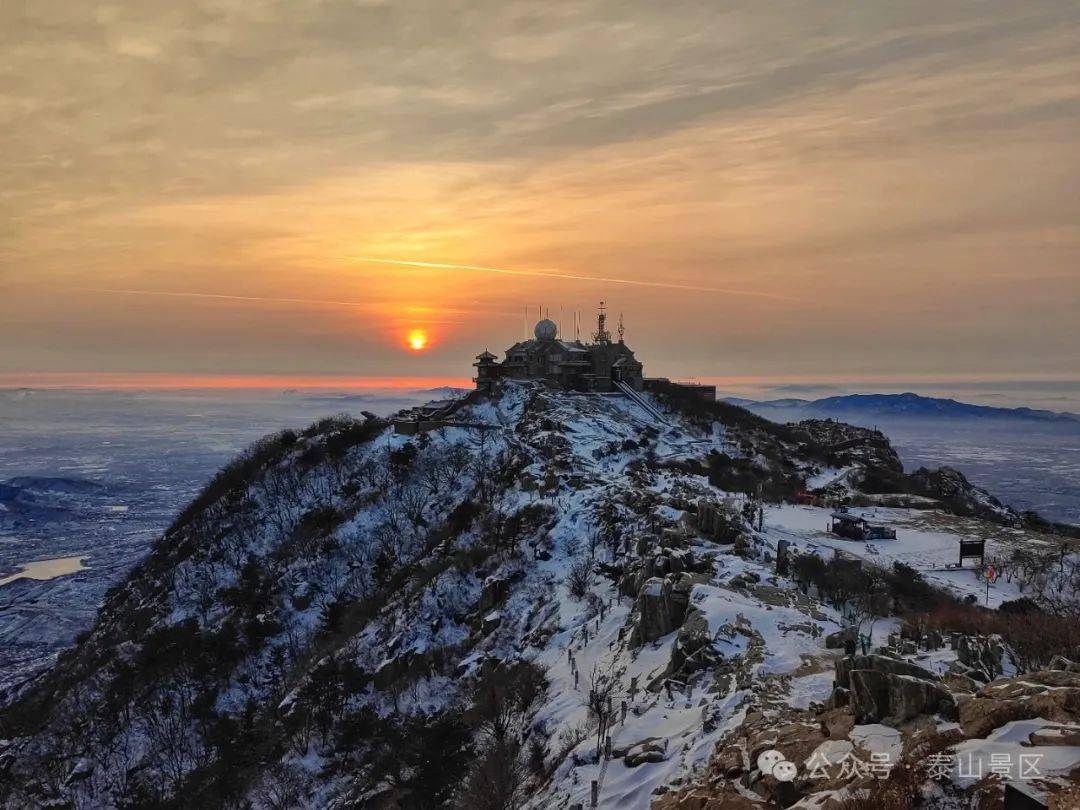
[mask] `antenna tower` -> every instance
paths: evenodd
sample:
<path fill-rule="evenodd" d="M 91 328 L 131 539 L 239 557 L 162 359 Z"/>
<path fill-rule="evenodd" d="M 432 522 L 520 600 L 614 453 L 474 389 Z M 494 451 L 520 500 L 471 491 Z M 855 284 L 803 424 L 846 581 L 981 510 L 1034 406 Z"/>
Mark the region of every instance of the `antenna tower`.
<path fill-rule="evenodd" d="M 597 319 L 598 324 L 596 333 L 593 336 L 594 341 L 598 343 L 609 343 L 611 339 L 611 335 L 606 328 L 606 307 L 605 302 L 601 301 L 599 305 Z"/>

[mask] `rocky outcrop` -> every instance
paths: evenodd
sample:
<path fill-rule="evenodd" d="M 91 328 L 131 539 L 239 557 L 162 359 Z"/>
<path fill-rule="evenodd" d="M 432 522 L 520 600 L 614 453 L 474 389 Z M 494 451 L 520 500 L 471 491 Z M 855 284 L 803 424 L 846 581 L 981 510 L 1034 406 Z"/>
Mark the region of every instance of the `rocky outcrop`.
<path fill-rule="evenodd" d="M 1043 728 L 1033 732 L 1029 736 L 1029 742 L 1033 745 L 1064 746 L 1080 746 L 1080 726 L 1072 725 L 1063 725 Z"/>
<path fill-rule="evenodd" d="M 668 794 L 654 803 L 653 808 L 709 810 L 769 806 L 834 809 L 846 806 L 839 797 L 877 786 L 877 777 L 838 764 L 847 755 L 870 763 L 866 741 L 883 736 L 860 731 L 856 725 L 882 721 L 901 726 L 895 739 L 902 745 L 901 765 L 924 781 L 904 788 L 901 780 L 883 793 L 871 793 L 866 806 L 914 807 L 930 795 L 932 806 L 1001 807 L 1003 783 L 992 780 L 974 786 L 928 776 L 926 758 L 969 740 L 980 742 L 1012 720 L 1043 718 L 1020 742 L 1026 747 L 1056 747 L 1080 745 L 1080 674 L 1066 658 L 1054 662 L 1058 669 L 1030 673 L 981 686 L 976 694 L 961 695 L 958 708 L 945 685 L 954 673 L 942 679 L 915 663 L 880 655 L 846 657 L 836 662 L 838 676 L 844 679 L 833 694 L 851 692 L 851 708 L 835 705 L 803 713 L 775 707 L 765 711 L 748 711 L 744 722 L 721 739 L 704 775 L 697 784 Z M 769 749 L 777 749 L 788 761 L 800 765 L 800 777 L 782 784 L 756 770 L 756 756 Z M 1043 783 L 1051 807 L 1079 807 L 1066 776 Z M 809 757 L 824 757 L 833 764 L 820 779 L 806 779 Z M 959 712 L 960 726 L 945 730 L 933 722 L 933 716 Z M 806 721 L 817 721 L 813 730 Z"/>
<path fill-rule="evenodd" d="M 634 615 L 636 619 L 630 639 L 631 646 L 639 646 L 667 635 L 682 626 L 688 608 L 690 593 L 699 578 L 691 574 L 684 572 L 676 576 L 651 577 L 644 582 L 637 596 Z"/>
<path fill-rule="evenodd" d="M 937 681 L 938 677 L 930 670 L 906 660 L 891 657 L 877 654 L 846 656 L 837 660 L 835 664 L 836 680 L 836 686 L 846 686 L 849 674 L 854 670 L 875 670 L 896 675 L 906 676 L 929 681 Z"/>
<path fill-rule="evenodd" d="M 696 528 L 704 535 L 722 543 L 733 543 L 746 529 L 746 521 L 739 511 L 725 503 L 702 500 L 697 504 L 696 521 Z"/>
<path fill-rule="evenodd" d="M 1054 722 L 1071 722 L 1080 717 L 1080 673 L 1066 670 L 1044 670 L 993 682 L 985 686 L 960 706 L 959 721 L 965 734 L 970 737 L 981 737 L 1008 722 L 1039 717 Z"/>
<path fill-rule="evenodd" d="M 853 670 L 850 675 L 851 711 L 859 723 L 873 723 L 885 721 L 891 724 L 899 724 L 918 716 L 938 713 L 952 717 L 956 710 L 956 704 L 950 692 L 939 684 L 928 680 L 871 669 L 867 670 Z"/>
<path fill-rule="evenodd" d="M 953 717 L 956 710 L 955 700 L 934 673 L 912 662 L 883 655 L 874 654 L 863 656 L 847 656 L 836 661 L 836 688 L 830 702 L 830 709 L 848 704 L 858 723 L 888 722 L 898 724 L 922 714 L 942 714 Z"/>
<path fill-rule="evenodd" d="M 714 667 L 721 659 L 720 654 L 716 651 L 706 618 L 698 609 L 691 607 L 687 613 L 672 645 L 670 661 L 663 674 L 650 685 L 651 689 L 658 690 L 664 681 L 671 679 L 684 683 L 696 672 Z"/>
<path fill-rule="evenodd" d="M 858 629 L 854 626 L 848 626 L 825 636 L 825 645 L 827 649 L 844 649 L 846 643 L 856 643 L 858 636 Z"/>
<path fill-rule="evenodd" d="M 1063 656 L 1059 655 L 1052 659 L 1047 669 L 1056 670 L 1061 670 L 1073 672 L 1080 672 L 1080 662 L 1073 661 Z"/>
<path fill-rule="evenodd" d="M 1002 671 L 1002 660 L 1004 648 L 1000 640 L 992 637 L 978 636 L 960 636 L 956 641 L 955 648 L 959 662 L 969 668 L 968 675 L 982 681 L 987 682 L 1001 675 Z"/>
<path fill-rule="evenodd" d="M 698 559 L 691 550 L 674 546 L 674 538 L 669 536 L 662 539 L 643 534 L 637 538 L 636 548 L 639 558 L 620 572 L 619 585 L 620 592 L 635 599 L 648 580 L 654 577 L 662 578 L 670 577 L 676 582 L 682 574 L 699 575 L 703 578 L 711 577 L 712 564 L 710 559 Z"/>
<path fill-rule="evenodd" d="M 1020 525 L 1021 519 L 1017 513 L 1002 504 L 986 491 L 971 484 L 961 472 L 949 467 L 943 467 L 936 469 L 920 468 L 908 476 L 911 485 L 916 494 L 922 495 L 939 501 L 955 514 L 976 517 L 1011 526 Z"/>
<path fill-rule="evenodd" d="M 654 577 L 647 580 L 642 587 L 636 602 L 637 624 L 631 638 L 631 644 L 638 645 L 655 640 L 673 631 L 675 627 L 674 612 L 672 601 L 670 580 Z"/>

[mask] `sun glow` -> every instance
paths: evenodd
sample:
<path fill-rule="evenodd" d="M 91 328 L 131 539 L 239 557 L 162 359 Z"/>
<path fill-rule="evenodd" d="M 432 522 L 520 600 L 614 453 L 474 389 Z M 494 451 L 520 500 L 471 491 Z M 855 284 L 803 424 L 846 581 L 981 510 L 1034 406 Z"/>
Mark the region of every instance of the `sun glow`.
<path fill-rule="evenodd" d="M 408 347 L 414 351 L 422 351 L 428 347 L 429 339 L 427 334 L 424 330 L 418 329 L 409 330 L 406 340 Z"/>

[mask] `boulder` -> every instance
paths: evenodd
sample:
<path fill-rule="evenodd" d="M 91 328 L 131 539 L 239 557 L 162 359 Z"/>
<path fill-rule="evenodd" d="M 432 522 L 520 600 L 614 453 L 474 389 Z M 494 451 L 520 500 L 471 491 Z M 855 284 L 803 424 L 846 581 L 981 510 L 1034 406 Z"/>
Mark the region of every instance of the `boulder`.
<path fill-rule="evenodd" d="M 683 622 L 689 606 L 690 594 L 697 580 L 694 576 L 688 573 L 682 573 L 673 579 L 671 591 L 672 617 L 675 626 L 680 626 Z"/>
<path fill-rule="evenodd" d="M 482 621 L 481 629 L 484 634 L 488 634 L 492 632 L 500 626 L 502 622 L 502 614 L 498 611 L 493 611 L 485 616 Z"/>
<path fill-rule="evenodd" d="M 667 739 L 659 737 L 649 737 L 632 744 L 621 751 L 612 750 L 613 756 L 622 756 L 627 767 L 632 768 L 645 763 L 653 763 L 665 761 L 667 748 Z"/>
<path fill-rule="evenodd" d="M 846 642 L 857 642 L 857 628 L 853 626 L 848 626 L 825 636 L 825 647 L 828 649 L 844 649 Z"/>
<path fill-rule="evenodd" d="M 843 687 L 848 686 L 848 676 L 854 669 L 873 670 L 899 675 L 903 675 L 930 681 L 937 681 L 938 677 L 928 669 L 908 661 L 878 654 L 846 656 L 835 661 L 836 685 Z"/>
<path fill-rule="evenodd" d="M 1063 670 L 1045 670 L 1025 674 L 1012 678 L 999 680 L 985 686 L 960 706 L 959 721 L 964 733 L 970 737 L 983 737 L 1002 725 L 1015 720 L 1040 718 L 1057 723 L 1074 723 L 1080 715 L 1080 674 Z"/>
<path fill-rule="evenodd" d="M 956 711 L 956 705 L 951 693 L 939 684 L 930 680 L 873 669 L 860 670 L 850 672 L 851 710 L 859 723 L 873 723 L 888 720 L 895 723 L 901 723 L 920 715 L 941 713 L 952 717 Z"/>
<path fill-rule="evenodd" d="M 1029 740 L 1032 745 L 1040 746 L 1080 746 L 1080 726 L 1048 726 L 1033 732 L 1029 736 Z"/>
<path fill-rule="evenodd" d="M 938 683 L 908 676 L 889 675 L 889 716 L 897 722 L 904 722 L 920 715 L 938 713 L 950 718 L 955 717 L 957 709 L 955 701 L 950 692 Z"/>
<path fill-rule="evenodd" d="M 725 747 L 714 755 L 712 762 L 712 767 L 727 778 L 734 778 L 741 774 L 745 769 L 743 750 L 737 746 L 732 745 Z"/>
<path fill-rule="evenodd" d="M 819 718 L 823 732 L 831 739 L 846 739 L 854 726 L 854 716 L 851 710 L 845 707 L 827 710 Z"/>
<path fill-rule="evenodd" d="M 991 680 L 999 676 L 1002 671 L 1003 644 L 995 638 L 982 636 L 961 636 L 957 641 L 955 649 L 959 661 L 969 667 L 985 674 L 985 680 Z"/>
<path fill-rule="evenodd" d="M 964 674 L 957 672 L 949 672 L 944 677 L 942 681 L 947 688 L 954 692 L 959 692 L 971 694 L 975 692 L 980 688 L 980 684 L 972 678 Z"/>
<path fill-rule="evenodd" d="M 848 688 L 839 686 L 834 688 L 826 702 L 825 707 L 826 710 L 848 706 L 850 702 L 850 691 Z"/>
<path fill-rule="evenodd" d="M 1073 672 L 1080 672 L 1080 662 L 1075 662 L 1063 656 L 1059 655 L 1053 658 L 1047 668 L 1050 670 L 1059 670 Z"/>
<path fill-rule="evenodd" d="M 859 723 L 876 723 L 888 714 L 889 674 L 878 670 L 859 669 L 849 672 L 848 682 L 850 686 L 850 709 Z"/>
<path fill-rule="evenodd" d="M 638 621 L 631 639 L 631 644 L 640 645 L 662 637 L 670 633 L 675 629 L 670 580 L 651 576 L 643 585 L 638 595 L 636 608 L 638 616 Z"/>
<path fill-rule="evenodd" d="M 497 605 L 502 603 L 506 598 L 509 592 L 509 587 L 510 583 L 508 578 L 491 575 L 484 581 L 478 606 L 478 611 L 489 611 Z"/>

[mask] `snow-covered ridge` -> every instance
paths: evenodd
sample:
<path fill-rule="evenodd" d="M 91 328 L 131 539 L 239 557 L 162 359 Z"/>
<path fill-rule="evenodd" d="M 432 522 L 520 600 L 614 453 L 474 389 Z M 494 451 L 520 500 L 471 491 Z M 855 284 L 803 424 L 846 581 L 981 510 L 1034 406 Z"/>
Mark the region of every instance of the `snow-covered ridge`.
<path fill-rule="evenodd" d="M 791 526 L 786 511 L 754 508 L 745 493 L 789 494 L 819 482 L 850 488 L 868 476 L 896 478 L 898 463 L 881 434 L 831 423 L 771 428 L 731 410 L 668 414 L 665 423 L 630 398 L 552 392 L 536 385 L 508 385 L 495 395 L 466 406 L 460 426 L 404 437 L 379 420 L 332 420 L 270 437 L 219 476 L 125 583 L 111 592 L 90 635 L 3 713 L 0 735 L 13 740 L 1 755 L 14 778 L 0 783 L 6 806 L 25 807 L 60 800 L 86 806 L 183 802 L 203 806 L 248 802 L 258 807 L 374 805 L 443 806 L 484 787 L 485 767 L 514 777 L 504 788 L 536 808 L 589 802 L 594 781 L 603 806 L 647 807 L 655 793 L 692 779 L 754 700 L 817 702 L 829 693 L 831 660 L 820 639 L 840 626 L 841 616 L 774 575 L 772 559 L 777 537 L 813 546 L 810 527 Z M 432 771 L 432 751 L 454 766 Z"/>

